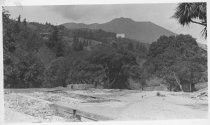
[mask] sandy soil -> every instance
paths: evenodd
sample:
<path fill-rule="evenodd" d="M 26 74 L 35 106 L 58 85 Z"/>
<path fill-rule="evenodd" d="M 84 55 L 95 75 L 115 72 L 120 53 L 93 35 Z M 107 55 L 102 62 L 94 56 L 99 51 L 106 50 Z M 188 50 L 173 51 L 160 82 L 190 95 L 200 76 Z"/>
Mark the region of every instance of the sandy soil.
<path fill-rule="evenodd" d="M 155 120 L 174 119 L 199 119 L 208 118 L 208 106 L 207 101 L 199 100 L 194 100 L 190 98 L 186 97 L 178 96 L 174 96 L 169 93 L 165 92 L 161 92 L 161 94 L 165 95 L 164 97 L 160 97 L 155 95 L 155 91 L 151 93 L 145 93 L 143 98 L 138 102 L 136 102 L 130 105 L 125 109 L 123 110 L 117 120 L 146 120 L 151 119 Z"/>
<path fill-rule="evenodd" d="M 35 123 L 39 123 L 40 121 L 40 120 L 35 118 L 32 116 L 21 113 L 18 112 L 11 109 L 12 108 L 7 108 L 6 106 L 5 111 L 5 122 L 9 123 L 14 122 L 26 122 Z"/>
<path fill-rule="evenodd" d="M 49 107 L 49 104 L 56 103 L 56 104 L 65 105 L 78 108 L 80 110 L 101 115 L 109 117 L 115 120 L 136 120 L 177 119 L 203 119 L 208 118 L 208 96 L 207 89 L 192 93 L 176 92 L 172 92 L 160 91 L 157 97 L 157 91 L 147 91 L 125 90 L 113 90 L 107 89 L 101 90 L 97 89 L 85 90 L 72 90 L 64 89 L 60 88 L 61 91 L 57 91 L 45 89 L 37 91 L 36 89 L 24 90 L 5 90 L 5 122 L 56 122 L 76 121 L 71 117 L 67 117 L 58 115 L 54 110 Z"/>

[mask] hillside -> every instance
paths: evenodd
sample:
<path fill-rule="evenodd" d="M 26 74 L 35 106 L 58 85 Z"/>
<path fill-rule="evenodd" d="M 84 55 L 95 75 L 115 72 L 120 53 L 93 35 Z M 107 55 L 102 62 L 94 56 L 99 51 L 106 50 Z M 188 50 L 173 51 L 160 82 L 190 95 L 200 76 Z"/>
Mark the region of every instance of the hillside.
<path fill-rule="evenodd" d="M 4 64 L 5 88 L 17 88 L 50 87 L 56 87 L 61 86 L 65 87 L 70 84 L 93 84 L 96 88 L 99 84 L 105 88 L 118 89 L 142 89 L 147 86 L 147 82 L 154 78 L 152 76 L 160 77 L 166 81 L 167 90 L 178 91 L 184 87 L 183 91 L 194 91 L 193 87 L 190 83 L 196 84 L 202 82 L 207 82 L 207 64 L 206 51 L 201 50 L 198 46 L 196 40 L 189 35 L 178 35 L 171 37 L 165 35 L 170 34 L 170 32 L 150 22 L 145 22 L 145 24 L 141 22 L 136 22 L 127 18 L 119 18 L 103 24 L 92 24 L 89 26 L 95 28 L 84 27 L 86 24 L 78 24 L 78 26 L 70 29 L 63 26 L 55 26 L 49 23 L 42 24 L 34 22 L 21 21 L 21 16 L 18 20 L 10 19 L 8 15 L 4 15 Z M 158 34 L 164 35 L 150 45 L 147 43 L 140 43 L 143 41 L 136 40 L 133 38 L 120 38 L 116 37 L 116 33 L 104 30 L 114 30 L 118 33 L 125 33 L 121 31 L 129 32 L 130 35 L 139 33 L 146 34 L 142 36 L 140 34 L 141 39 L 151 39 L 157 37 Z M 177 86 L 175 79 L 179 79 L 181 85 Z M 170 73 L 176 72 L 177 77 Z M 193 82 L 191 77 L 195 78 Z"/>
<path fill-rule="evenodd" d="M 207 51 L 207 44 L 198 43 L 198 46 L 203 49 Z"/>
<path fill-rule="evenodd" d="M 122 18 L 116 18 L 112 20 L 109 22 L 100 24 L 96 23 L 92 24 L 74 23 L 69 23 L 61 24 L 67 28 L 72 29 L 88 28 L 91 29 L 101 29 L 110 32 L 118 33 L 122 33 L 126 35 L 124 36 L 131 39 L 133 39 L 146 43 L 151 43 L 157 40 L 160 36 L 164 35 L 168 36 L 172 35 L 176 35 L 176 34 L 166 29 L 151 22 L 137 22 L 129 18 L 125 18 L 121 17 Z"/>

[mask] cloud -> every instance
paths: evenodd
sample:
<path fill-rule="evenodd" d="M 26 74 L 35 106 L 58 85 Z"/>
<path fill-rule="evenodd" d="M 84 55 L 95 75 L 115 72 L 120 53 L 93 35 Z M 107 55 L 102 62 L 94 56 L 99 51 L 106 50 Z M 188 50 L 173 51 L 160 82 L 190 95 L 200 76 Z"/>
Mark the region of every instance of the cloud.
<path fill-rule="evenodd" d="M 121 15 L 122 11 L 121 12 L 121 7 L 118 5 L 84 5 L 66 5 L 62 6 L 55 6 L 51 9 L 57 13 L 61 14 L 63 18 L 69 19 L 75 21 L 81 21 L 90 22 L 94 20 L 102 21 L 103 20 L 107 18 L 114 17 L 116 15 Z"/>
<path fill-rule="evenodd" d="M 182 27 L 175 19 L 171 18 L 175 11 L 177 4 L 173 3 L 168 4 L 128 4 L 106 5 L 60 5 L 54 6 L 56 5 L 50 6 L 22 6 L 20 7 L 16 6 L 6 7 L 10 12 L 12 17 L 15 18 L 19 15 L 23 18 L 27 18 L 27 21 L 45 23 L 46 21 L 56 25 L 68 22 L 85 23 L 104 23 L 118 17 L 125 17 L 130 18 L 136 21 L 150 21 L 156 24 L 172 31 L 178 34 L 181 33 L 186 34 L 190 34 L 194 37 L 198 39 L 198 41 L 205 41 L 201 36 L 200 31 L 204 28 L 199 25 L 192 24 L 188 27 Z"/>
<path fill-rule="evenodd" d="M 141 21 L 151 21 L 155 20 L 156 21 L 161 20 L 162 16 L 164 18 L 169 18 L 169 17 L 165 17 L 166 14 L 168 16 L 169 10 L 174 7 L 175 4 L 115 4 L 109 5 L 103 4 L 105 5 L 68 5 L 58 6 L 54 6 L 50 9 L 55 12 L 61 15 L 63 18 L 78 22 L 84 22 L 88 23 L 93 22 L 105 22 L 111 19 L 118 17 L 126 17 L 134 19 Z"/>
<path fill-rule="evenodd" d="M 115 18 L 120 17 L 124 17 L 131 18 L 137 21 L 150 21 L 159 25 L 176 33 L 190 34 L 197 38 L 198 38 L 199 42 L 203 40 L 199 37 L 200 35 L 200 26 L 198 25 L 193 25 L 192 24 L 190 28 L 184 27 L 182 27 L 175 19 L 171 18 L 175 11 L 177 4 L 173 3 L 164 4 L 129 4 L 107 5 L 73 5 L 55 6 L 51 9 L 55 12 L 60 15 L 64 18 L 69 20 L 69 22 L 73 22 L 92 23 L 102 23 L 107 22 Z"/>

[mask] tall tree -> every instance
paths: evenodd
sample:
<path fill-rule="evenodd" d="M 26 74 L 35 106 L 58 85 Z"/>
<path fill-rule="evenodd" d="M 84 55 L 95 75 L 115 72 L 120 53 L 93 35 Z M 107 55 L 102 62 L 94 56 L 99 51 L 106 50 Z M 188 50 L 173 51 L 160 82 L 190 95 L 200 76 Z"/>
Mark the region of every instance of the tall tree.
<path fill-rule="evenodd" d="M 179 35 L 175 36 L 171 36 L 169 37 L 164 36 L 160 37 L 157 41 L 152 44 L 151 45 L 149 49 L 149 53 L 147 62 L 145 63 L 145 67 L 147 67 L 148 72 L 157 76 L 164 79 L 168 84 L 170 90 L 193 91 L 194 89 L 194 85 L 200 81 L 204 72 L 206 71 L 207 67 L 207 60 L 205 56 L 203 56 L 204 54 L 197 44 L 196 40 L 190 36 L 188 35 Z M 187 86 L 188 88 L 185 87 Z"/>
<path fill-rule="evenodd" d="M 83 49 L 83 45 L 79 40 L 77 36 L 75 35 L 73 38 L 73 42 L 72 46 L 75 51 L 82 51 Z"/>
<path fill-rule="evenodd" d="M 206 9 L 207 11 L 206 6 L 206 2 L 197 2 L 195 3 L 180 3 L 176 9 L 176 11 L 174 15 L 172 16 L 177 19 L 181 25 L 185 26 L 186 25 L 190 25 L 188 24 L 192 23 L 198 24 L 204 26 L 204 29 L 202 30 L 202 34 L 206 40 L 207 36 L 207 24 Z"/>
<path fill-rule="evenodd" d="M 107 45 L 107 49 L 104 45 L 104 47 L 97 50 L 92 53 L 94 54 L 90 56 L 89 61 L 90 65 L 91 64 L 96 66 L 89 69 L 94 70 L 92 69 L 96 70 L 93 72 L 97 72 L 101 75 L 98 75 L 94 78 L 96 78 L 99 76 L 101 80 L 105 83 L 104 86 L 104 87 L 109 88 L 128 89 L 130 88 L 129 83 L 129 79 L 138 80 L 143 81 L 144 77 L 142 71 L 142 70 L 137 63 L 136 57 L 133 53 L 128 50 L 122 48 L 118 49 L 109 47 Z"/>
<path fill-rule="evenodd" d="M 133 46 L 132 42 L 129 42 L 127 47 L 129 51 L 130 50 L 133 50 L 134 48 L 134 44 Z"/>
<path fill-rule="evenodd" d="M 5 57 L 8 53 L 9 52 L 14 52 L 15 48 L 15 42 L 12 36 L 12 32 L 14 28 L 13 27 L 11 24 L 10 17 L 9 19 L 10 15 L 8 11 L 7 11 L 3 8 L 2 16 L 3 18 L 3 41 L 4 47 L 3 45 L 4 51 L 4 55 Z"/>
<path fill-rule="evenodd" d="M 21 23 L 21 15 L 19 15 L 17 19 L 18 23 Z"/>
<path fill-rule="evenodd" d="M 49 40 L 48 47 L 51 48 L 55 47 L 56 42 L 59 40 L 58 35 L 58 28 L 55 26 L 53 26 L 53 30 L 49 38 Z"/>
<path fill-rule="evenodd" d="M 26 19 L 27 18 L 24 18 L 23 23 L 26 27 L 27 22 Z"/>

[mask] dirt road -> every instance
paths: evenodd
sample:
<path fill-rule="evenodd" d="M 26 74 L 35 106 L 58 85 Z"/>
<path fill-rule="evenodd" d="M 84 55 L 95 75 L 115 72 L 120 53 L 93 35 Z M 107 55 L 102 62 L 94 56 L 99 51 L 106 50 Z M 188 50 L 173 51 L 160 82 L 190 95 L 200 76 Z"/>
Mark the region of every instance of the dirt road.
<path fill-rule="evenodd" d="M 152 119 L 156 120 L 156 119 L 160 120 L 167 119 L 200 119 L 207 118 L 208 116 L 208 106 L 206 101 L 198 100 L 194 100 L 189 98 L 178 96 L 173 96 L 168 93 L 161 92 L 166 96 L 162 97 L 154 96 L 155 92 L 153 95 L 147 94 L 145 92 L 145 97 L 144 97 L 138 102 L 136 102 L 130 105 L 122 111 L 117 120 L 145 120 Z"/>
<path fill-rule="evenodd" d="M 67 107 L 75 107 L 82 111 L 88 112 L 108 117 L 114 120 L 151 120 L 178 119 L 203 119 L 208 118 L 208 102 L 207 98 L 197 98 L 196 94 L 198 95 L 199 93 L 191 93 L 171 92 L 161 91 L 159 96 L 157 96 L 158 91 L 147 91 L 121 90 L 100 90 L 96 89 L 90 90 L 63 90 L 54 92 L 30 90 L 25 92 L 25 90 L 11 91 L 6 91 L 5 96 L 5 109 L 7 109 L 5 114 L 6 122 L 19 122 L 52 122 L 57 121 L 61 122 L 72 121 L 76 121 L 70 117 L 65 117 L 57 115 L 55 111 L 49 107 L 49 103 L 55 103 L 61 105 L 67 105 Z M 23 115 L 14 115 L 19 113 Z M 12 112 L 18 112 L 13 114 Z M 202 94 L 202 90 L 200 93 Z"/>

